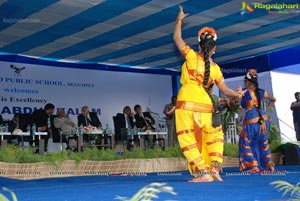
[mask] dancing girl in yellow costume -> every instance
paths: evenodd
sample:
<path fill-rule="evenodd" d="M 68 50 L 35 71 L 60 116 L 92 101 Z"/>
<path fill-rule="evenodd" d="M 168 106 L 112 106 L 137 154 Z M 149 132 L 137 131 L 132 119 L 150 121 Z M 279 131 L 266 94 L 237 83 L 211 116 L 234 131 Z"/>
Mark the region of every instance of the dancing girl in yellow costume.
<path fill-rule="evenodd" d="M 228 96 L 237 98 L 241 97 L 242 92 L 236 92 L 230 89 L 225 85 L 223 76 L 219 66 L 213 62 L 211 56 L 215 53 L 217 36 L 214 28 L 204 27 L 198 33 L 198 38 L 200 53 L 196 52 L 188 46 L 182 38 L 182 32 L 181 28 L 183 19 L 190 15 L 183 12 L 183 7 L 179 6 L 180 10 L 176 20 L 174 32 L 174 40 L 177 47 L 186 60 L 182 66 L 182 72 L 180 81 L 182 85 L 178 95 L 176 106 L 176 129 L 179 143 L 184 154 L 187 159 L 189 171 L 195 177 L 189 182 L 209 182 L 215 180 L 223 181 L 219 173 L 221 165 L 223 161 L 223 148 L 224 138 L 222 130 L 222 126 L 213 127 L 212 122 L 212 114 L 215 106 L 212 95 L 209 91 L 209 87 L 212 83 L 216 84 L 222 93 Z"/>

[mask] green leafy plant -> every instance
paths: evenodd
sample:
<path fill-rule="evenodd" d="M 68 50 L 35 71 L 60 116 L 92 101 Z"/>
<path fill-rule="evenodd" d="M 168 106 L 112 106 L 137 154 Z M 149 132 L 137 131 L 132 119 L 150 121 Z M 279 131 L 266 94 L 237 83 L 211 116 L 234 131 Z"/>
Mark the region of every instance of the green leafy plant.
<path fill-rule="evenodd" d="M 12 145 L 8 145 L 4 148 L 1 148 L 0 151 L 0 161 L 4 162 L 17 163 L 27 163 L 42 162 L 43 160 L 44 159 L 40 156 L 36 154 L 33 153 L 35 153 L 35 149 L 31 148 L 27 150 L 20 149 L 18 146 Z"/>
<path fill-rule="evenodd" d="M 2 187 L 2 190 L 10 193 L 11 196 L 13 201 L 17 201 L 17 198 L 14 192 L 9 189 L 5 187 Z M 6 196 L 1 193 L 0 194 L 0 201 L 9 201 L 9 200 Z"/>
<path fill-rule="evenodd" d="M 275 181 L 270 184 L 275 186 L 273 187 L 280 192 L 284 192 L 282 194 L 282 196 L 287 196 L 287 195 L 291 196 L 292 199 L 290 200 L 300 200 L 300 182 L 296 183 L 298 184 L 293 185 L 285 181 L 281 181 Z"/>
<path fill-rule="evenodd" d="M 63 150 L 65 151 L 61 151 L 57 153 L 49 153 L 41 157 L 44 157 L 44 162 L 47 162 L 53 165 L 58 168 L 65 160 L 69 160 L 69 157 L 67 151 Z"/>
<path fill-rule="evenodd" d="M 223 151 L 224 156 L 237 157 L 238 157 L 238 146 L 239 145 L 235 144 L 224 143 L 224 153 Z"/>
<path fill-rule="evenodd" d="M 123 155 L 118 155 L 115 150 L 106 149 L 106 150 L 99 149 L 95 147 L 90 148 L 86 148 L 80 153 L 64 150 L 57 153 L 49 153 L 42 155 L 36 154 L 35 149 L 24 150 L 14 145 L 8 145 L 5 147 L 0 149 L 0 162 L 17 163 L 28 163 L 43 162 L 47 162 L 57 167 L 65 160 L 75 160 L 78 165 L 81 160 L 106 161 L 125 159 L 153 158 L 167 158 L 184 157 L 182 152 L 179 146 L 168 148 L 164 151 L 158 148 L 154 149 L 146 150 L 145 151 L 138 148 L 133 151 L 125 151 Z"/>
<path fill-rule="evenodd" d="M 279 150 L 279 146 L 281 145 L 280 133 L 279 129 L 274 123 L 270 122 L 270 128 L 268 140 L 271 152 L 274 153 L 281 151 Z"/>
<path fill-rule="evenodd" d="M 184 156 L 182 150 L 179 146 L 177 146 L 168 148 L 164 151 L 166 157 L 168 158 L 172 158 L 177 157 L 184 158 Z"/>
<path fill-rule="evenodd" d="M 171 147 L 166 149 L 165 151 L 159 148 L 157 148 L 146 150 L 144 151 L 139 148 L 138 148 L 133 151 L 127 151 L 125 152 L 124 157 L 129 158 L 137 158 L 135 159 L 142 158 L 179 158 L 183 158 L 184 156 L 179 146 L 174 146 L 176 147 Z"/>
<path fill-rule="evenodd" d="M 158 194 L 164 192 L 174 195 L 178 194 L 173 191 L 173 187 L 167 186 L 166 187 L 166 183 L 152 183 L 148 185 L 139 190 L 132 198 L 123 197 L 119 196 L 116 196 L 115 200 L 128 201 L 150 201 L 158 198 Z"/>
<path fill-rule="evenodd" d="M 240 109 L 240 105 L 239 103 L 231 102 L 229 107 L 228 105 L 227 107 L 227 105 L 222 108 L 221 119 L 223 128 L 223 132 L 226 133 L 227 130 L 231 120 L 235 115 L 239 113 Z"/>

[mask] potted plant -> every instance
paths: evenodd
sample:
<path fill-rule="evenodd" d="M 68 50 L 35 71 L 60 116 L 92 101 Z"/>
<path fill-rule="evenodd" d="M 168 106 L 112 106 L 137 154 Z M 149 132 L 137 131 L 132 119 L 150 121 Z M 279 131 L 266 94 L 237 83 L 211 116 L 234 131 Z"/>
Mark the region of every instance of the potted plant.
<path fill-rule="evenodd" d="M 271 150 L 272 158 L 273 161 L 275 165 L 282 164 L 281 157 L 280 145 L 281 145 L 280 133 L 279 129 L 274 123 L 270 122 L 270 129 L 268 138 L 270 150 Z"/>
<path fill-rule="evenodd" d="M 220 110 L 222 111 L 221 116 L 222 120 L 223 132 L 226 133 L 229 125 L 232 123 L 231 120 L 234 119 L 234 120 L 238 118 L 237 117 L 240 111 L 241 107 L 239 103 L 233 100 L 230 100 L 229 104 L 225 104 L 220 105 Z"/>

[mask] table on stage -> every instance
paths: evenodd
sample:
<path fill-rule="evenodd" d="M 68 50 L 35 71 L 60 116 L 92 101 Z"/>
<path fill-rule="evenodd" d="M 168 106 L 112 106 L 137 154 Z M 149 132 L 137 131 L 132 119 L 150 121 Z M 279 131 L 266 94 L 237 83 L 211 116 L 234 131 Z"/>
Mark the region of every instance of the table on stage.
<path fill-rule="evenodd" d="M 2 146 L 2 145 L 6 145 L 7 142 L 4 140 L 4 136 L 10 136 L 11 134 L 11 132 L 0 132 L 1 138 L 1 148 Z M 6 142 L 6 143 L 5 144 L 5 142 Z"/>
<path fill-rule="evenodd" d="M 87 134 L 79 134 L 77 142 L 77 148 L 79 153 L 84 147 L 98 147 L 103 149 L 107 148 L 114 149 L 115 143 L 114 135 L 111 133 L 106 134 L 105 131 L 93 131 Z M 101 140 L 100 139 L 100 144 L 91 144 L 91 139 L 88 143 L 84 143 L 83 140 L 83 135 L 93 135 L 100 136 Z M 111 142 L 109 143 L 105 144 L 105 139 L 109 140 Z"/>
<path fill-rule="evenodd" d="M 4 136 L 20 136 L 21 138 L 21 147 L 24 148 L 24 137 L 27 136 L 32 136 L 33 146 L 35 147 L 35 141 L 38 140 L 39 142 L 39 153 L 42 154 L 46 151 L 44 149 L 44 145 L 45 141 L 40 137 L 43 136 L 48 135 L 48 133 L 46 132 L 35 132 L 34 135 L 30 135 L 32 134 L 29 132 L 18 132 L 14 135 L 11 134 L 13 133 L 7 132 L 0 132 L 1 140 L 1 147 L 5 147 L 7 144 L 7 140 L 4 140 Z"/>
<path fill-rule="evenodd" d="M 153 131 L 149 130 L 143 131 L 139 131 L 134 129 L 129 132 L 128 131 L 128 136 L 129 140 L 133 141 L 134 140 L 134 136 L 138 136 L 138 139 L 140 143 L 140 146 L 142 150 L 146 147 L 148 148 L 150 148 L 146 146 L 144 139 L 145 138 L 141 136 L 147 136 L 151 135 L 156 137 L 155 139 L 154 145 L 160 145 L 163 150 L 165 149 L 165 141 L 167 137 L 167 131 Z M 162 145 L 158 142 L 161 141 L 162 141 Z"/>

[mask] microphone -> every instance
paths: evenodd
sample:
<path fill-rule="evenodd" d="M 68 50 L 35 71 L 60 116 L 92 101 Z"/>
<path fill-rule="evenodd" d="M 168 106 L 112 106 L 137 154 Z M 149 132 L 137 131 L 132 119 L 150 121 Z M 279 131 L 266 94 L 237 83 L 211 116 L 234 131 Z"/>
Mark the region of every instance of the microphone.
<path fill-rule="evenodd" d="M 159 114 L 154 112 L 149 112 L 155 115 L 159 116 Z"/>

